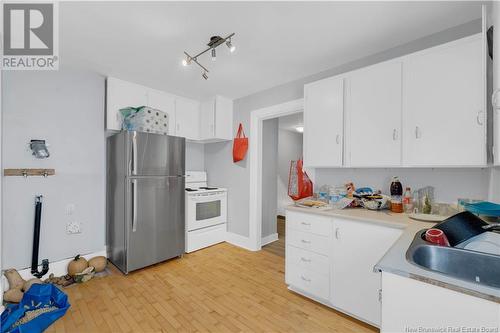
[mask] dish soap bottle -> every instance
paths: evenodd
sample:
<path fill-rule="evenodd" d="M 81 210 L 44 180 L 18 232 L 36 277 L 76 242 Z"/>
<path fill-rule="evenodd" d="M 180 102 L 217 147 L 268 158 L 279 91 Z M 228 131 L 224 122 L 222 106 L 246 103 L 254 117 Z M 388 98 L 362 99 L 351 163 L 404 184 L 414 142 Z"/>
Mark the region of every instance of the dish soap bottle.
<path fill-rule="evenodd" d="M 411 191 L 410 187 L 406 187 L 405 192 L 403 198 L 403 206 L 404 212 L 408 214 L 412 213 L 413 209 L 413 204 Z"/>
<path fill-rule="evenodd" d="M 390 188 L 391 200 L 391 211 L 397 213 L 402 213 L 403 211 L 403 204 L 402 200 L 403 190 L 402 185 L 398 178 L 399 177 L 393 177 Z"/>

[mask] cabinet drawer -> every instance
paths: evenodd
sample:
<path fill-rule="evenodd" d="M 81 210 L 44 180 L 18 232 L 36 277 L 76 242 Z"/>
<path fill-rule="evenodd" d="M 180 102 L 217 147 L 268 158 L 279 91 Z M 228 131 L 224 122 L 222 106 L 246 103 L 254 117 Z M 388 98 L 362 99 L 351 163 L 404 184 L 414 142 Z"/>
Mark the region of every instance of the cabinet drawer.
<path fill-rule="evenodd" d="M 286 251 L 286 263 L 287 267 L 298 267 L 302 269 L 316 273 L 321 274 L 327 277 L 329 276 L 330 268 L 329 257 L 322 255 L 309 251 L 297 248 L 293 246 L 287 246 Z"/>
<path fill-rule="evenodd" d="M 286 236 L 286 244 L 294 246 L 303 249 L 311 251 L 328 256 L 330 252 L 330 247 L 331 241 L 329 237 L 321 236 L 307 232 L 304 232 L 292 229 L 288 229 Z"/>
<path fill-rule="evenodd" d="M 296 230 L 313 233 L 323 236 L 330 236 L 332 233 L 332 221 L 329 217 L 318 216 L 311 214 L 305 214 L 294 212 L 288 212 L 286 218 L 286 223 L 288 227 Z"/>
<path fill-rule="evenodd" d="M 287 280 L 290 285 L 306 292 L 316 297 L 326 300 L 328 300 L 330 295 L 330 288 L 329 277 L 324 275 L 313 272 L 307 269 L 302 268 L 295 266 L 287 266 Z"/>

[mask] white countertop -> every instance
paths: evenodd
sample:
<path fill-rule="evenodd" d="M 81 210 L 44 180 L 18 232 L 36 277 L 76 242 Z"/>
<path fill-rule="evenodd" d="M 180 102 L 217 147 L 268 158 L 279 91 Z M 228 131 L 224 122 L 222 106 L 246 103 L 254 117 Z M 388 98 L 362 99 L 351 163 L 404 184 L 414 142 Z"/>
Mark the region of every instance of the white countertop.
<path fill-rule="evenodd" d="M 500 289 L 481 285 L 474 283 L 449 277 L 445 275 L 425 269 L 410 263 L 406 259 L 406 253 L 416 233 L 420 230 L 432 227 L 435 223 L 415 221 L 411 219 L 405 214 L 394 213 L 387 210 L 379 211 L 372 211 L 361 208 L 350 208 L 339 210 L 328 209 L 304 208 L 291 205 L 285 208 L 292 211 L 325 216 L 345 218 L 352 219 L 369 223 L 375 223 L 392 227 L 404 229 L 401 236 L 375 266 L 375 270 L 383 271 L 407 277 L 467 294 L 500 303 Z"/>

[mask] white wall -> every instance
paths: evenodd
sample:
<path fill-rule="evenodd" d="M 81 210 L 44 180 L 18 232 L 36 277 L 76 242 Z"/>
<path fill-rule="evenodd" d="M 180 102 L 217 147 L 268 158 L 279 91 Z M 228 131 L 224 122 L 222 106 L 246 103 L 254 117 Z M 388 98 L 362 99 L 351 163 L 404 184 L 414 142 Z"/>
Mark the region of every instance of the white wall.
<path fill-rule="evenodd" d="M 51 262 L 81 254 L 103 250 L 105 246 L 105 154 L 104 105 L 105 78 L 95 73 L 69 69 L 62 69 L 58 71 L 8 71 L 3 73 L 2 92 L 3 123 L 2 162 L 4 168 L 55 168 L 56 175 L 48 178 L 38 177 L 4 177 L 2 260 L 3 268 L 13 267 L 18 269 L 29 267 L 31 263 L 35 194 L 44 195 L 42 215 L 39 259 L 48 258 Z M 52 156 L 44 160 L 37 160 L 32 157 L 27 145 L 30 139 L 46 139 Z M 81 221 L 83 233 L 75 235 L 66 235 L 66 223 L 72 220 Z M 75 204 L 74 214 L 70 217 L 66 211 L 69 204 Z"/>
<path fill-rule="evenodd" d="M 288 195 L 288 184 L 290 167 L 290 163 L 292 160 L 296 160 L 302 157 L 303 145 L 303 135 L 300 133 L 281 129 L 279 130 L 278 145 L 278 166 L 277 189 L 277 214 L 285 216 L 285 207 L 288 205 L 293 203 L 293 201 Z"/>
<path fill-rule="evenodd" d="M 201 143 L 186 142 L 186 153 L 185 151 L 186 161 L 185 166 L 187 171 L 205 171 L 205 145 Z"/>
<path fill-rule="evenodd" d="M 262 237 L 264 237 L 276 234 L 277 230 L 277 193 L 276 180 L 278 177 L 278 147 L 279 119 L 275 118 L 263 121 L 263 128 L 262 137 L 264 142 L 262 152 L 262 230 Z"/>
<path fill-rule="evenodd" d="M 414 52 L 477 33 L 481 31 L 481 20 L 474 21 L 452 28 L 379 53 L 364 58 L 358 59 L 344 65 L 263 91 L 234 101 L 233 130 L 237 128 L 241 122 L 248 134 L 250 130 L 250 112 L 261 108 L 286 102 L 303 97 L 303 88 L 304 84 L 345 72 L 377 63 L 386 60 Z M 249 233 L 249 170 L 247 166 L 247 160 L 237 163 L 232 163 L 232 145 L 228 143 L 221 143 L 205 147 L 205 163 L 211 182 L 228 188 L 228 231 L 247 237 Z M 470 172 L 480 179 L 484 171 L 476 169 Z M 461 181 L 461 179 L 453 179 L 450 185 Z M 481 181 L 475 186 L 480 187 L 485 182 Z M 449 188 L 446 183 L 440 191 Z"/>

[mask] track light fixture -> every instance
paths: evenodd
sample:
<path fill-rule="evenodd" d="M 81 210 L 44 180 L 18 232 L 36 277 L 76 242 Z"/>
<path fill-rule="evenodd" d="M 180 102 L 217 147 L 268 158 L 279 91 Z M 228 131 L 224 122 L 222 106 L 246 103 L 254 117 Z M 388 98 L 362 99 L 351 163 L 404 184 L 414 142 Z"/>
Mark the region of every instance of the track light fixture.
<path fill-rule="evenodd" d="M 203 70 L 202 76 L 206 81 L 208 78 L 208 72 L 210 71 L 198 62 L 198 57 L 204 54 L 209 51 L 211 51 L 211 57 L 212 61 L 216 61 L 216 48 L 224 43 L 225 43 L 231 53 L 235 52 L 235 47 L 232 43 L 231 39 L 235 34 L 234 32 L 228 36 L 224 38 L 217 36 L 212 36 L 208 44 L 207 43 L 208 48 L 202 51 L 194 56 L 190 56 L 185 50 L 184 53 L 185 57 L 182 61 L 182 66 L 189 66 L 193 62 L 199 66 Z"/>

